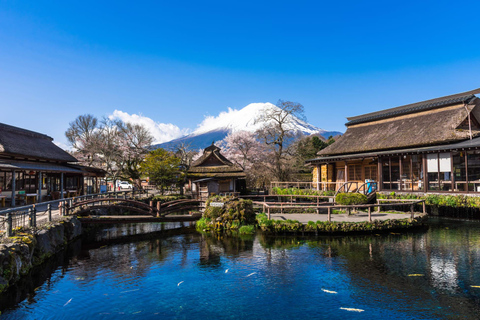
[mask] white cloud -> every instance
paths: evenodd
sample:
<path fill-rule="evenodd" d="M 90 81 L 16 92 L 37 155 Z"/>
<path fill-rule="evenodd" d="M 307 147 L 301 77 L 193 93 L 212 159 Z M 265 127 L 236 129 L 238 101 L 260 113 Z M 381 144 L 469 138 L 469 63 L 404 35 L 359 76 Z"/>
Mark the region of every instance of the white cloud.
<path fill-rule="evenodd" d="M 115 110 L 112 115 L 109 116 L 110 119 L 118 119 L 127 122 L 135 124 L 140 124 L 147 128 L 150 132 L 154 138 L 154 144 L 156 144 L 170 141 L 174 139 L 179 138 L 189 133 L 189 129 L 181 129 L 177 126 L 173 124 L 169 124 L 161 123 L 156 122 L 150 118 L 141 115 L 133 114 L 131 115 L 125 112 L 119 110 Z"/>

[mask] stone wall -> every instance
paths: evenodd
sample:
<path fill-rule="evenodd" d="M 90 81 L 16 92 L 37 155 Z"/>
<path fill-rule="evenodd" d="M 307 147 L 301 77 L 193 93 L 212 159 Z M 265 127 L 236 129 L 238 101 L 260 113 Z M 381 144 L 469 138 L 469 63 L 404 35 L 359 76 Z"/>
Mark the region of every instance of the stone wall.
<path fill-rule="evenodd" d="M 31 270 L 33 266 L 40 264 L 48 258 L 64 248 L 67 243 L 78 237 L 82 234 L 81 222 L 75 217 L 66 217 L 62 220 L 49 223 L 35 230 L 16 231 L 15 236 L 10 238 L 3 238 L 0 244 L 0 292 L 4 291 L 10 286 Z"/>

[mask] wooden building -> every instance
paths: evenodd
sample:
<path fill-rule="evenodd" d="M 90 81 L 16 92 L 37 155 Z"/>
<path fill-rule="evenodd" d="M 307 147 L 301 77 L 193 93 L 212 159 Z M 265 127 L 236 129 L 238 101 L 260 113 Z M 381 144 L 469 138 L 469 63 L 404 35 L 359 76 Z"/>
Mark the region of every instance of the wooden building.
<path fill-rule="evenodd" d="M 97 177 L 104 176 L 104 171 L 99 169 L 86 167 L 75 164 L 78 160 L 54 144 L 52 138 L 46 135 L 16 127 L 0 123 L 0 206 L 9 202 L 13 206 L 26 203 L 33 203 L 51 199 L 97 192 Z"/>
<path fill-rule="evenodd" d="M 220 153 L 220 149 L 212 143 L 212 145 L 204 149 L 203 155 L 193 163 L 187 173 L 189 181 L 189 186 L 197 199 L 205 200 L 212 194 L 239 193 L 244 191 L 246 187 L 245 179 L 246 175 L 240 167 L 234 164 L 227 159 Z"/>
<path fill-rule="evenodd" d="M 367 179 L 376 181 L 380 191 L 473 193 L 480 192 L 480 100 L 476 95 L 480 93 L 480 89 L 470 91 L 349 118 L 346 124 L 347 130 L 336 142 L 318 153 L 319 157 L 306 161 L 314 167 L 313 181 L 321 188 L 335 189 L 345 181 L 365 182 Z"/>

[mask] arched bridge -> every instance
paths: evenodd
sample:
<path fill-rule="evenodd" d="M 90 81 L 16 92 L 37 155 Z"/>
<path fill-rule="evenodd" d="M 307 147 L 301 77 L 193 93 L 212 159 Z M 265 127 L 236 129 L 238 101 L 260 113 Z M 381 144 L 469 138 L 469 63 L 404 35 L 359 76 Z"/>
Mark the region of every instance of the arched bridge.
<path fill-rule="evenodd" d="M 80 220 L 85 223 L 122 223 L 145 222 L 151 222 L 194 221 L 199 219 L 202 215 L 179 215 L 179 213 L 194 209 L 198 209 L 200 201 L 189 199 L 183 199 L 163 203 L 157 202 L 156 207 L 151 200 L 149 204 L 143 202 L 131 199 L 124 199 L 113 197 L 107 198 L 79 199 L 77 201 L 70 201 L 65 204 L 65 213 L 68 215 L 75 215 L 79 216 Z M 110 208 L 116 208 L 128 211 L 128 215 L 119 213 L 99 214 L 97 209 L 108 209 Z M 90 214 L 96 210 L 97 214 Z"/>

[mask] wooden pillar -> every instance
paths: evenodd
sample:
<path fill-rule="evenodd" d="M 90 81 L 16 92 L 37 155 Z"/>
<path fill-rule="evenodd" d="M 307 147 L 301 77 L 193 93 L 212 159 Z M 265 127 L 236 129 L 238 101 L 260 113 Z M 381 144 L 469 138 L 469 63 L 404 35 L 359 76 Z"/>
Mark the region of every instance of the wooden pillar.
<path fill-rule="evenodd" d="M 62 171 L 61 175 L 60 184 L 60 199 L 64 199 L 64 193 L 63 195 L 64 187 L 64 174 Z"/>
<path fill-rule="evenodd" d="M 332 208 L 330 206 L 326 209 L 328 210 L 328 215 L 327 216 L 328 222 L 331 222 L 331 212 Z"/>
<path fill-rule="evenodd" d="M 38 172 L 38 190 L 37 203 L 41 202 L 41 198 L 42 182 L 42 173 L 40 172 Z"/>
<path fill-rule="evenodd" d="M 412 205 L 414 204 L 410 205 L 411 219 L 415 218 L 414 217 L 414 205 Z"/>
<path fill-rule="evenodd" d="M 377 190 L 380 191 L 382 190 L 383 180 L 383 174 L 382 165 L 383 163 L 380 157 L 379 159 L 378 157 L 377 162 Z"/>
<path fill-rule="evenodd" d="M 455 191 L 454 185 L 455 187 L 454 181 L 455 177 L 454 173 L 453 160 L 453 152 L 450 152 L 450 156 L 451 170 L 451 191 Z"/>
<path fill-rule="evenodd" d="M 348 168 L 347 161 L 345 161 L 345 182 L 348 182 Z"/>
<path fill-rule="evenodd" d="M 369 223 L 370 222 L 372 222 L 371 215 L 371 208 L 369 205 L 368 210 Z"/>
<path fill-rule="evenodd" d="M 469 181 L 468 172 L 468 153 L 467 151 L 463 151 L 465 152 L 465 167 L 466 183 L 466 188 L 467 190 L 464 191 L 468 191 L 468 186 Z"/>
<path fill-rule="evenodd" d="M 423 210 L 423 214 L 427 213 L 426 212 L 426 204 L 424 199 L 422 203 Z"/>
<path fill-rule="evenodd" d="M 427 163 L 427 159 L 426 155 L 428 154 L 424 154 L 422 155 L 423 169 L 423 173 L 424 189 L 424 193 L 427 193 L 428 189 L 428 174 Z"/>
<path fill-rule="evenodd" d="M 12 187 L 11 204 L 12 207 L 15 207 L 16 203 L 15 205 L 16 187 L 16 171 L 14 170 L 12 170 L 12 184 L 11 182 Z"/>
<path fill-rule="evenodd" d="M 402 155 L 399 155 L 399 186 L 398 190 L 402 190 L 403 192 L 402 183 L 403 168 L 402 161 Z"/>

